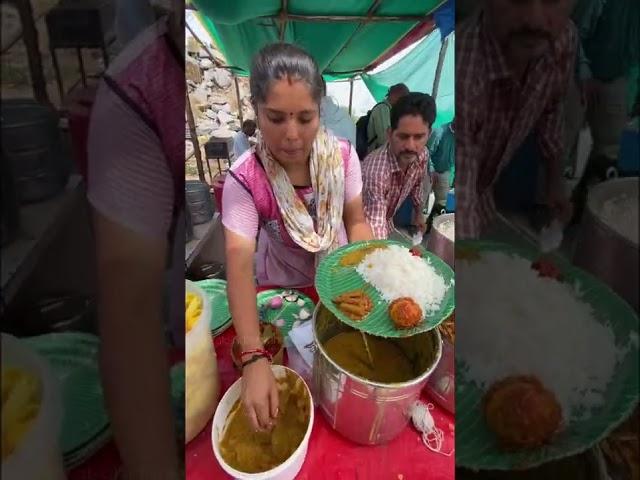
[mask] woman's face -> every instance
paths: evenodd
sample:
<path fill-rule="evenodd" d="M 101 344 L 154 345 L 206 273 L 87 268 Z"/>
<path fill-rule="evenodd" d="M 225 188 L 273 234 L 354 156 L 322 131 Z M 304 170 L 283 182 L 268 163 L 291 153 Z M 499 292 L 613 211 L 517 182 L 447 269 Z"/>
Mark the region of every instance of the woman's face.
<path fill-rule="evenodd" d="M 273 81 L 265 102 L 257 105 L 257 111 L 258 126 L 268 149 L 274 157 L 283 167 L 306 163 L 309 157 L 313 143 L 319 128 L 319 107 L 312 97 L 310 88 L 305 81 L 285 79 Z"/>

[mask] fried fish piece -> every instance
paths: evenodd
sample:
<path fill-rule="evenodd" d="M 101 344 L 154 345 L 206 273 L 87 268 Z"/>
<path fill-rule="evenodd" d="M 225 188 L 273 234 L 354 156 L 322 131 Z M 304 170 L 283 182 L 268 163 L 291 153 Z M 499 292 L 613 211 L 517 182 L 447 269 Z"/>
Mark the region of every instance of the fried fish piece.
<path fill-rule="evenodd" d="M 549 443 L 556 432 L 560 429 L 562 421 L 562 409 L 553 393 L 546 389 L 536 376 L 528 375 L 524 376 L 512 376 L 495 383 L 484 396 L 484 415 L 490 429 L 496 434 L 502 447 L 508 450 L 515 450 L 536 448 Z"/>
<path fill-rule="evenodd" d="M 389 306 L 389 315 L 397 329 L 408 329 L 417 326 L 422 320 L 423 313 L 421 308 L 411 297 L 402 297 L 393 301 Z"/>
<path fill-rule="evenodd" d="M 373 304 L 370 298 L 361 290 L 354 290 L 356 291 L 347 292 L 336 297 L 333 301 L 341 311 L 351 319 L 355 321 L 362 320 L 373 309 Z"/>

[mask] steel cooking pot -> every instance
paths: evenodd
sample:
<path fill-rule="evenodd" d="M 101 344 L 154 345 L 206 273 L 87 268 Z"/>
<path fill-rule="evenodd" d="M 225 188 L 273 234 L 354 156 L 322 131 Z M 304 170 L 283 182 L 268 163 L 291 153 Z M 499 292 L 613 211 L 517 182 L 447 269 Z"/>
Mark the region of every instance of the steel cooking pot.
<path fill-rule="evenodd" d="M 622 194 L 638 197 L 639 184 L 638 177 L 614 179 L 598 184 L 589 191 L 584 217 L 578 237 L 574 257 L 575 265 L 594 275 L 608 285 L 637 311 L 639 306 L 639 289 L 638 254 L 639 246 L 610 227 L 602 218 L 600 212 L 601 207 L 606 200 Z"/>
<path fill-rule="evenodd" d="M 454 268 L 455 259 L 454 246 L 454 241 L 443 234 L 443 225 L 453 221 L 455 226 L 455 214 L 452 213 L 440 215 L 434 218 L 432 228 L 427 241 L 427 249 L 443 260 L 452 268 Z"/>
<path fill-rule="evenodd" d="M 404 383 L 385 384 L 369 381 L 351 374 L 336 364 L 328 355 L 323 346 L 326 341 L 343 332 L 355 330 L 339 320 L 320 303 L 316 307 L 313 318 L 313 329 L 316 348 L 314 355 L 313 379 L 320 408 L 330 425 L 339 433 L 355 443 L 366 445 L 374 445 L 387 443 L 397 437 L 407 425 L 410 420 L 410 407 L 419 398 L 421 391 L 440 360 L 442 353 L 442 343 L 440 334 L 437 329 L 405 338 L 389 339 L 398 345 L 417 367 L 421 373 L 414 379 Z"/>

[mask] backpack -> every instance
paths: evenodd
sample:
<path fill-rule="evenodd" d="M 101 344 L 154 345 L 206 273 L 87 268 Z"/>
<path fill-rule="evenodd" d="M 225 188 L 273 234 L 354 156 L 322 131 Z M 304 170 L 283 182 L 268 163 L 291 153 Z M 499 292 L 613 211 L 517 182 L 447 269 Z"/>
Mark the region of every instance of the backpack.
<path fill-rule="evenodd" d="M 357 120 L 356 125 L 356 151 L 361 162 L 366 157 L 368 149 L 370 143 L 368 139 L 368 126 L 370 118 L 371 112 L 379 105 L 385 102 L 380 102 L 375 105 L 372 109 L 368 111 L 366 115 L 362 116 Z"/>

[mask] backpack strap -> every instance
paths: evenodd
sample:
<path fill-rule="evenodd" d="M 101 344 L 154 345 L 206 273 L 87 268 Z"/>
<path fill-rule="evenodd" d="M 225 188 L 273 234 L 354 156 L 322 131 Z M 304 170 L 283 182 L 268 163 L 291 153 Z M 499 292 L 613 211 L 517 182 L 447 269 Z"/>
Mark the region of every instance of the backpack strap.
<path fill-rule="evenodd" d="M 379 102 L 373 106 L 368 115 L 367 128 L 368 130 L 368 125 L 371 115 L 376 108 L 381 105 L 385 104 L 384 100 L 383 102 Z M 377 139 L 377 135 L 370 140 L 368 140 L 367 147 L 370 147 Z"/>

